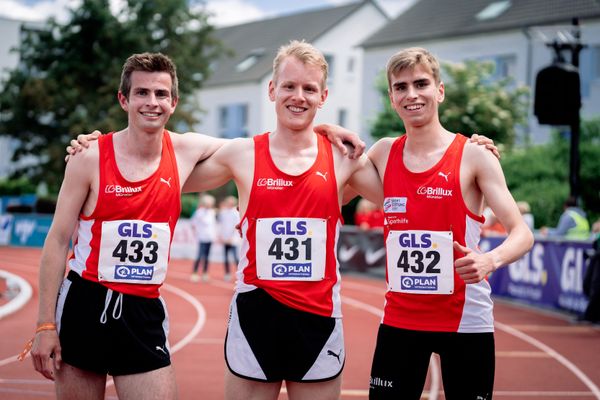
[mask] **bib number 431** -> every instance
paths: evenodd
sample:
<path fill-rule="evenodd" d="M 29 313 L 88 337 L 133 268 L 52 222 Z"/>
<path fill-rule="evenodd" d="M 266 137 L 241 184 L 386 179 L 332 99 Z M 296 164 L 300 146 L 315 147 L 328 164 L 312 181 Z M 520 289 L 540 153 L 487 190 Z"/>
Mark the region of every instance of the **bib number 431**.
<path fill-rule="evenodd" d="M 256 220 L 256 263 L 257 277 L 262 280 L 279 280 L 312 281 L 323 280 L 325 272 L 325 268 L 327 233 L 326 219 L 310 218 L 261 218 Z"/>

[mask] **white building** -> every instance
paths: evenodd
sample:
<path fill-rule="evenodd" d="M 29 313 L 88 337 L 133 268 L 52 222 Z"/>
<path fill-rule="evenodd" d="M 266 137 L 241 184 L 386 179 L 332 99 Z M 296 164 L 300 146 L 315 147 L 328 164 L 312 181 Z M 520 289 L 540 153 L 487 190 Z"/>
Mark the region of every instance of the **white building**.
<path fill-rule="evenodd" d="M 517 84 L 528 85 L 532 90 L 529 125 L 525 132 L 535 144 L 548 140 L 551 127 L 547 125 L 539 125 L 532 112 L 537 71 L 553 63 L 553 50 L 546 46 L 543 35 L 549 40 L 554 40 L 558 31 L 569 34 L 572 18 L 578 17 L 581 27 L 581 41 L 588 46 L 580 53 L 580 68 L 582 101 L 581 118 L 600 116 L 600 2 L 588 0 L 420 0 L 361 44 L 365 51 L 362 84 L 362 119 L 361 134 L 367 137 L 369 130 L 368 121 L 373 120 L 381 108 L 382 100 L 375 88 L 375 79 L 384 68 L 391 55 L 403 48 L 417 46 L 426 48 L 438 57 L 439 61 L 457 62 L 468 60 L 489 60 L 496 64 L 497 77 L 513 76 Z M 566 60 L 571 61 L 570 52 L 564 52 Z"/>
<path fill-rule="evenodd" d="M 20 44 L 24 28 L 31 29 L 31 28 L 38 29 L 42 27 L 43 23 L 31 22 L 27 22 L 5 18 L 0 16 L 0 90 L 5 80 L 8 79 L 9 71 L 17 67 L 19 60 L 19 56 L 18 52 L 14 51 Z M 17 144 L 14 139 L 4 136 L 0 136 L 0 179 L 7 177 L 16 165 L 11 160 L 12 155 Z M 27 163 L 36 162 L 33 156 L 26 159 L 21 160 L 21 166 Z"/>
<path fill-rule="evenodd" d="M 329 63 L 329 95 L 324 106 L 317 114 L 316 121 L 338 123 L 356 131 L 360 128 L 362 120 L 361 108 L 362 51 L 359 44 L 388 22 L 387 14 L 373 1 L 366 0 L 331 8 L 320 9 L 218 29 L 216 35 L 233 53 L 232 57 L 220 59 L 214 63 L 213 74 L 198 93 L 197 99 L 205 113 L 197 115 L 201 122 L 193 128 L 197 131 L 215 136 L 230 137 L 252 136 L 274 129 L 276 121 L 275 109 L 268 97 L 268 86 L 272 73 L 272 63 L 279 47 L 294 39 L 310 42 L 323 52 Z"/>
<path fill-rule="evenodd" d="M 21 38 L 21 27 L 23 22 L 0 17 L 0 88 L 8 76 L 8 71 L 16 67 L 19 59 L 18 54 L 12 51 L 13 48 L 19 45 Z M 10 160 L 13 152 L 14 146 L 10 138 L 6 137 L 0 136 L 0 178 L 6 177 L 10 170 L 11 164 Z"/>

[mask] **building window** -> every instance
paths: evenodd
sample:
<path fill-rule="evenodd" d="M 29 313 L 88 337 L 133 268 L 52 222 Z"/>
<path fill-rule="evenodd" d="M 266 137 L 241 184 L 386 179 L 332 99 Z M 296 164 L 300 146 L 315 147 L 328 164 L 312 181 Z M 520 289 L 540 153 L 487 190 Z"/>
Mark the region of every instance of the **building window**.
<path fill-rule="evenodd" d="M 247 104 L 229 104 L 231 105 L 220 106 L 218 112 L 218 116 L 219 136 L 225 138 L 247 137 L 248 135 L 247 125 L 248 117 L 248 108 Z"/>
<path fill-rule="evenodd" d="M 239 72 L 245 72 L 256 64 L 261 57 L 265 54 L 265 50 L 261 48 L 257 49 L 253 49 L 243 60 L 236 65 L 236 70 Z"/>
<path fill-rule="evenodd" d="M 589 97 L 592 84 L 596 81 L 600 80 L 600 46 L 591 46 L 583 50 L 580 54 L 579 67 L 581 86 L 581 96 L 585 98 Z"/>
<path fill-rule="evenodd" d="M 335 68 L 334 60 L 334 56 L 330 54 L 325 54 L 324 56 L 326 61 L 328 64 L 328 76 L 327 83 L 329 84 L 333 82 L 334 74 L 334 66 Z"/>
<path fill-rule="evenodd" d="M 339 109 L 338 114 L 338 125 L 345 127 L 347 122 L 347 110 L 345 109 Z"/>
<path fill-rule="evenodd" d="M 511 4 L 511 0 L 504 0 L 502 1 L 497 1 L 492 3 L 488 5 L 481 11 L 476 15 L 476 20 L 482 21 L 494 19 L 501 15 L 510 8 Z"/>
<path fill-rule="evenodd" d="M 349 57 L 347 65 L 347 72 L 350 73 L 354 73 L 355 61 L 354 57 Z"/>
<path fill-rule="evenodd" d="M 494 65 L 494 70 L 489 78 L 489 82 L 493 82 L 501 80 L 510 77 L 515 79 L 516 69 L 516 56 L 509 54 L 507 55 L 502 55 L 486 57 L 478 59 L 478 61 L 488 62 L 492 62 Z"/>

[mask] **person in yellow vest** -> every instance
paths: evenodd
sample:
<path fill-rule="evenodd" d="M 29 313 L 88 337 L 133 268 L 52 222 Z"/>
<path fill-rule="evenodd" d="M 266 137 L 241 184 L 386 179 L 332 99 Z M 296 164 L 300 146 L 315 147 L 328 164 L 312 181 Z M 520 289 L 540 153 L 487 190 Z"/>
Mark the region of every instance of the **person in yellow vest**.
<path fill-rule="evenodd" d="M 543 227 L 540 232 L 543 236 L 552 237 L 562 237 L 573 240 L 585 240 L 590 238 L 590 226 L 585 213 L 581 208 L 577 206 L 577 200 L 571 196 L 564 202 L 564 211 L 560 217 L 557 227 L 553 228 Z"/>

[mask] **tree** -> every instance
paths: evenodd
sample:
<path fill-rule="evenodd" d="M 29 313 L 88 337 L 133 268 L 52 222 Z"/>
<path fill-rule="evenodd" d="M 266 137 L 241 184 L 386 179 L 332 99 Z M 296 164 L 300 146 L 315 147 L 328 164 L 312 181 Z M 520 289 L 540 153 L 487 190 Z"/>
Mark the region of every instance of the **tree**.
<path fill-rule="evenodd" d="M 214 28 L 207 23 L 207 14 L 191 9 L 187 0 L 128 0 L 116 15 L 111 14 L 108 0 L 83 0 L 79 7 L 70 10 L 70 21 L 62 25 L 53 19 L 47 21 L 45 28 L 26 30 L 19 49 L 20 64 L 2 85 L 4 91 L 0 95 L 0 133 L 19 139 L 20 144 L 13 157 L 15 161 L 31 154 L 38 157 L 40 162 L 15 174 L 27 176 L 35 182 L 46 181 L 53 192 L 57 191 L 64 169 L 64 146 L 75 134 L 91 132 L 94 128 L 106 132 L 126 125 L 126 114 L 121 109 L 116 99 L 122 63 L 133 53 L 150 52 L 161 52 L 170 56 L 177 65 L 181 102 L 168 125 L 185 128 L 192 125 L 194 105 L 186 101 L 191 93 L 200 87 L 208 75 L 211 58 L 221 55 L 224 50 L 212 35 Z"/>
<path fill-rule="evenodd" d="M 530 146 L 518 149 L 514 149 L 504 155 L 501 161 L 509 188 L 515 199 L 529 202 L 535 218 L 536 226 L 555 226 L 563 210 L 563 204 L 569 193 L 569 152 L 570 144 L 568 136 L 555 131 L 551 142 L 541 145 Z M 581 172 L 581 204 L 591 222 L 595 221 L 600 215 L 600 173 L 600 118 L 582 121 L 580 130 Z"/>
<path fill-rule="evenodd" d="M 440 106 L 440 120 L 443 126 L 451 131 L 463 133 L 467 135 L 478 132 L 492 138 L 495 142 L 510 146 L 514 143 L 517 127 L 526 121 L 528 105 L 527 95 L 529 90 L 524 87 L 512 87 L 513 83 L 510 78 L 495 80 L 491 77 L 494 71 L 493 64 L 484 62 L 466 61 L 465 63 L 457 64 L 441 63 L 443 75 L 447 76 L 445 88 L 445 100 Z M 372 137 L 377 138 L 388 136 L 397 136 L 404 132 L 404 125 L 391 106 L 389 100 L 387 78 L 384 72 L 376 81 L 377 90 L 381 93 L 383 102 L 383 109 L 378 115 L 373 125 L 371 133 Z"/>

